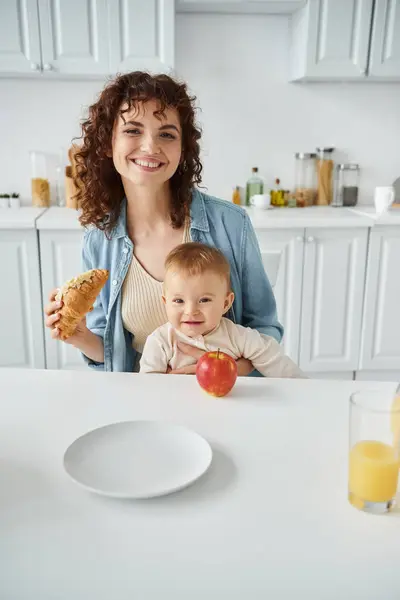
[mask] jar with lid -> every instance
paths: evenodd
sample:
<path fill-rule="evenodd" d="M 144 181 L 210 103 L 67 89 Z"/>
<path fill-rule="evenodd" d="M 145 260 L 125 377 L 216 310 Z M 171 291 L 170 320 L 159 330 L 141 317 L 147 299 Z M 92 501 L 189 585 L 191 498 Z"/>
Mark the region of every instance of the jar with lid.
<path fill-rule="evenodd" d="M 333 195 L 333 170 L 334 164 L 333 157 L 334 147 L 318 147 L 317 149 L 317 196 L 316 203 L 319 205 L 328 205 L 332 203 Z"/>
<path fill-rule="evenodd" d="M 358 201 L 359 179 L 359 172 L 360 174 L 359 164 L 337 164 L 335 171 L 335 196 L 333 206 L 340 206 L 349 207 L 356 206 Z"/>
<path fill-rule="evenodd" d="M 31 169 L 31 182 L 32 204 L 38 207 L 48 207 L 50 204 L 50 188 L 49 181 L 47 177 L 47 171 L 46 158 L 44 153 L 36 151 L 30 151 Z"/>
<path fill-rule="evenodd" d="M 316 153 L 295 153 L 295 187 L 296 205 L 300 207 L 307 206 L 312 206 L 316 201 L 317 188 L 316 173 Z"/>

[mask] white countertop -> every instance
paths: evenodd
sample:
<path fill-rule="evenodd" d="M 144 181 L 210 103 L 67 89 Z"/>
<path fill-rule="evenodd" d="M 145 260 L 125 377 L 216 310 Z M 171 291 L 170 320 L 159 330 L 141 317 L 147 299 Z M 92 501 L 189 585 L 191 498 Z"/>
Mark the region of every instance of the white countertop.
<path fill-rule="evenodd" d="M 267 210 L 250 207 L 245 209 L 249 216 L 255 229 L 315 228 L 325 228 L 370 227 L 374 225 L 374 219 L 367 214 L 359 214 L 347 208 L 323 207 L 318 207 L 295 208 L 272 208 Z"/>
<path fill-rule="evenodd" d="M 352 209 L 353 212 L 360 215 L 366 216 L 374 220 L 374 225 L 400 225 L 400 209 L 391 209 L 387 211 L 382 214 L 377 214 L 374 207 L 365 206 L 365 207 L 360 206 Z"/>
<path fill-rule="evenodd" d="M 79 230 L 83 231 L 83 229 L 79 222 L 79 218 L 80 212 L 74 209 L 63 207 L 50 207 L 41 217 L 37 222 L 37 228 L 40 230 Z"/>
<path fill-rule="evenodd" d="M 26 207 L 22 207 L 18 208 L 0 208 L 0 229 L 35 229 L 37 219 L 47 210 L 46 208 Z"/>
<path fill-rule="evenodd" d="M 202 393 L 194 377 L 5 369 L 0 374 L 0 598 L 18 600 L 97 600 L 168 599 L 181 600 L 261 600 L 270 599 L 345 600 L 398 600 L 400 596 L 399 556 L 400 510 L 385 516 L 373 516 L 358 511 L 347 503 L 348 397 L 355 389 L 379 388 L 383 393 L 393 393 L 397 384 L 313 380 L 239 379 L 231 397 L 216 400 Z M 131 502 L 106 499 L 89 493 L 74 484 L 62 470 L 63 453 L 73 440 L 87 431 L 109 423 L 137 419 L 158 419 L 176 422 L 196 430 L 209 441 L 215 454 L 210 471 L 194 485 L 179 493 L 155 500 Z"/>

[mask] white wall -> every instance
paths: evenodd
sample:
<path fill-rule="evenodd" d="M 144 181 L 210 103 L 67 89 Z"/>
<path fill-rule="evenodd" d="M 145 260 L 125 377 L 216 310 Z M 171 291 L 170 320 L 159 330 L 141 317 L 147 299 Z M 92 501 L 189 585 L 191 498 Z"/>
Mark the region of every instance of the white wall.
<path fill-rule="evenodd" d="M 313 151 L 316 145 L 333 145 L 340 150 L 336 157 L 342 161 L 359 162 L 362 168 L 362 202 L 371 201 L 373 186 L 392 183 L 400 174 L 400 84 L 313 84 L 303 85 L 287 83 L 289 36 L 288 19 L 283 17 L 240 15 L 177 15 L 176 73 L 188 81 L 192 91 L 197 95 L 202 111 L 199 116 L 204 129 L 204 182 L 212 194 L 230 198 L 232 186 L 244 184 L 252 166 L 258 166 L 270 184 L 277 175 L 285 187 L 293 183 L 294 151 Z M 1 127 L 0 166 L 0 192 L 19 191 L 28 199 L 30 174 L 28 151 L 34 147 L 56 154 L 60 146 L 68 147 L 72 137 L 79 133 L 78 121 L 82 112 L 102 87 L 102 82 L 62 82 L 4 79 L 0 81 L 0 123 Z"/>

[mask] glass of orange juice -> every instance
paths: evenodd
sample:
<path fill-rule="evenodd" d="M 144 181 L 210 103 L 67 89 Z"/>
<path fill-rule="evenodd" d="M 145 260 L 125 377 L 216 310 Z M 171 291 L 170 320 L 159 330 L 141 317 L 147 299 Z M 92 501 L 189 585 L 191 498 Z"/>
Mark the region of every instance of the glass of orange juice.
<path fill-rule="evenodd" d="M 350 503 L 357 508 L 366 512 L 380 514 L 388 512 L 394 504 L 399 479 L 400 457 L 400 396 L 387 395 L 377 391 L 355 392 L 350 399 L 350 438 L 348 495 Z"/>

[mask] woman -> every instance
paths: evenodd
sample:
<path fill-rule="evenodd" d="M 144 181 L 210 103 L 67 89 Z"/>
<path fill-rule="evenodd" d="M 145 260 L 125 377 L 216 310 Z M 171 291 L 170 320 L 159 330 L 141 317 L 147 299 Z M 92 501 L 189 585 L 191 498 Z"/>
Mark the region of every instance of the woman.
<path fill-rule="evenodd" d="M 110 276 L 93 309 L 81 323 L 73 336 L 66 341 L 81 350 L 87 363 L 95 369 L 110 371 L 137 371 L 141 352 L 147 335 L 167 320 L 161 297 L 165 258 L 172 249 L 182 242 L 198 241 L 221 249 L 230 261 L 232 288 L 235 294 L 234 304 L 228 316 L 237 323 L 254 328 L 281 341 L 283 330 L 277 319 L 275 299 L 264 270 L 254 230 L 244 210 L 230 203 L 208 196 L 194 187 L 201 183 L 202 167 L 199 156 L 199 141 L 201 134 L 195 123 L 194 98 L 188 95 L 187 87 L 166 75 L 153 76 L 142 72 L 132 72 L 118 77 L 105 87 L 96 103 L 90 107 L 88 119 L 82 125 L 83 146 L 77 155 L 79 200 L 82 209 L 81 224 L 87 227 L 83 244 L 83 269 L 108 268 Z M 58 338 L 56 291 L 52 291 L 46 309 L 46 326 L 52 328 L 52 338 Z M 247 376 L 252 370 L 251 363 L 243 358 L 238 360 L 238 374 Z M 199 358 L 203 352 L 183 345 L 180 350 Z M 178 372 L 195 372 L 193 366 Z"/>

